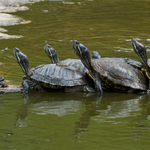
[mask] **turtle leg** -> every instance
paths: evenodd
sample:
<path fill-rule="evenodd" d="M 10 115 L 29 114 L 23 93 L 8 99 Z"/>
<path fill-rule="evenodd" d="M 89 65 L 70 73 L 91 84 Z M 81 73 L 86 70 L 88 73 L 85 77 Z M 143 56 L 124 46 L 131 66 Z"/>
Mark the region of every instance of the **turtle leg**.
<path fill-rule="evenodd" d="M 101 85 L 101 81 L 100 77 L 98 73 L 95 74 L 94 82 L 95 84 L 95 88 L 97 91 L 98 92 L 101 94 L 103 94 L 103 91 Z"/>
<path fill-rule="evenodd" d="M 27 79 L 23 80 L 22 83 L 23 89 L 20 91 L 25 94 L 26 93 L 27 93 L 31 90 L 30 83 L 31 81 Z"/>
<path fill-rule="evenodd" d="M 95 93 L 96 91 L 97 90 L 92 87 L 88 85 L 85 86 L 83 86 L 83 92 Z"/>

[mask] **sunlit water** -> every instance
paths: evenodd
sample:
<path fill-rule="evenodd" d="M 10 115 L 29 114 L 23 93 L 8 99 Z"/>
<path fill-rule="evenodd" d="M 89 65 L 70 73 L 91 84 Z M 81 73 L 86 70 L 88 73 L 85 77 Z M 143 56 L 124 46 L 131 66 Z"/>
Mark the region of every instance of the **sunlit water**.
<path fill-rule="evenodd" d="M 149 57 L 150 43 L 150 33 L 149 29 L 150 23 L 149 19 L 150 9 L 150 4 L 148 0 L 138 1 L 140 0 L 123 1 L 115 0 L 111 1 L 101 0 L 82 0 L 78 1 L 72 0 L 65 1 L 61 0 L 33 1 L 26 0 L 19 2 L 19 0 L 0 0 L 0 62 L 5 62 L 5 65 L 0 65 L 0 76 L 5 76 L 5 83 L 19 85 L 22 79 L 23 74 L 19 66 L 16 62 L 12 51 L 15 46 L 28 56 L 31 68 L 41 64 L 47 64 L 51 62 L 44 52 L 44 46 L 46 43 L 51 45 L 58 53 L 60 60 L 71 58 L 77 58 L 72 48 L 72 40 L 76 39 L 88 47 L 90 53 L 95 50 L 99 52 L 102 57 L 126 57 L 138 60 L 130 45 L 130 39 L 135 38 L 141 42 L 147 47 Z M 124 150 L 128 149 L 135 150 L 148 149 L 150 137 L 150 106 L 149 102 L 150 98 L 148 95 L 117 93 L 106 93 L 102 96 L 95 94 L 76 93 L 72 94 L 66 93 L 50 93 L 34 92 L 27 95 L 19 93 L 9 93 L 0 95 L 0 149 L 26 150 L 27 149 L 35 150 L 58 149 L 66 150 L 79 149 L 110 149 L 114 150 L 118 149 Z"/>

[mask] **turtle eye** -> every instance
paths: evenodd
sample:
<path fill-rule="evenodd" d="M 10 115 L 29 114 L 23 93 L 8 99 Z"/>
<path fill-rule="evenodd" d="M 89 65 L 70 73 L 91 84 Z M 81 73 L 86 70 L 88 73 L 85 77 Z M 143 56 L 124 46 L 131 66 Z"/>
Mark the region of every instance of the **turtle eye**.
<path fill-rule="evenodd" d="M 137 47 L 136 48 L 140 54 L 143 53 L 144 49 L 144 47 L 141 43 L 137 43 Z"/>
<path fill-rule="evenodd" d="M 74 42 L 78 45 L 79 45 L 79 42 L 78 41 Z"/>
<path fill-rule="evenodd" d="M 48 48 L 51 48 L 50 44 L 49 46 L 48 44 Z"/>

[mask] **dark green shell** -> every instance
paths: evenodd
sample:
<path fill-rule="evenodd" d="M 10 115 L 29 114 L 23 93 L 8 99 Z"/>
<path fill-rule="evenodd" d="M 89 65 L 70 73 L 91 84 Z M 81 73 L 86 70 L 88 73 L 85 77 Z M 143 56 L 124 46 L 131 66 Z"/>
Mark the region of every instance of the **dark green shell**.
<path fill-rule="evenodd" d="M 82 60 L 76 59 L 66 59 L 60 62 L 61 64 L 74 67 L 82 73 L 84 73 L 88 71 L 86 67 L 85 67 L 81 61 Z"/>
<path fill-rule="evenodd" d="M 49 65 L 44 65 L 41 67 L 36 67 L 33 73 L 30 77 L 32 79 L 40 82 L 43 83 L 50 85 L 54 85 L 64 87 L 68 86 L 69 87 L 75 86 L 82 85 L 86 84 L 86 80 L 84 75 L 80 72 L 73 69 L 75 68 L 70 67 L 66 67 L 58 66 L 55 64 L 47 64 Z"/>
<path fill-rule="evenodd" d="M 148 83 L 146 77 L 141 74 L 138 70 L 129 65 L 128 64 L 116 59 L 110 58 L 103 58 L 99 59 L 93 59 L 91 60 L 91 64 L 94 70 L 99 73 L 102 81 L 102 87 L 106 88 L 107 89 L 111 89 L 115 91 L 126 91 L 130 89 L 146 91 L 148 88 Z"/>

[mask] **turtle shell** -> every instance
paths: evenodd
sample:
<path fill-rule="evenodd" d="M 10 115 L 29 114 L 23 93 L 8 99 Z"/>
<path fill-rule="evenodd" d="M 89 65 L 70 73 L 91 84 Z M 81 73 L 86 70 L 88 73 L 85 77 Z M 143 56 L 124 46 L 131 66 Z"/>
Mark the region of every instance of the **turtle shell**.
<path fill-rule="evenodd" d="M 84 73 L 88 71 L 86 67 L 85 67 L 81 61 L 82 60 L 76 59 L 66 59 L 60 62 L 60 63 L 64 65 L 71 66 L 75 68 L 81 72 L 82 73 Z"/>
<path fill-rule="evenodd" d="M 83 85 L 87 83 L 84 75 L 80 72 L 76 70 L 72 67 L 71 66 L 66 67 L 58 66 L 55 64 L 49 64 L 45 65 L 38 67 L 35 68 L 31 76 L 29 77 L 32 79 L 38 81 L 42 83 L 44 83 L 44 85 L 48 84 L 51 85 L 55 85 L 63 87 L 69 86 L 70 87 L 79 85 Z"/>
<path fill-rule="evenodd" d="M 148 88 L 148 82 L 145 76 L 142 74 L 136 69 L 128 64 L 116 59 L 110 58 L 101 58 L 99 59 L 93 59 L 91 60 L 91 64 L 94 70 L 100 74 L 100 77 L 102 81 L 102 87 L 116 91 L 127 91 L 131 89 L 136 90 L 142 90 L 146 91 Z"/>

